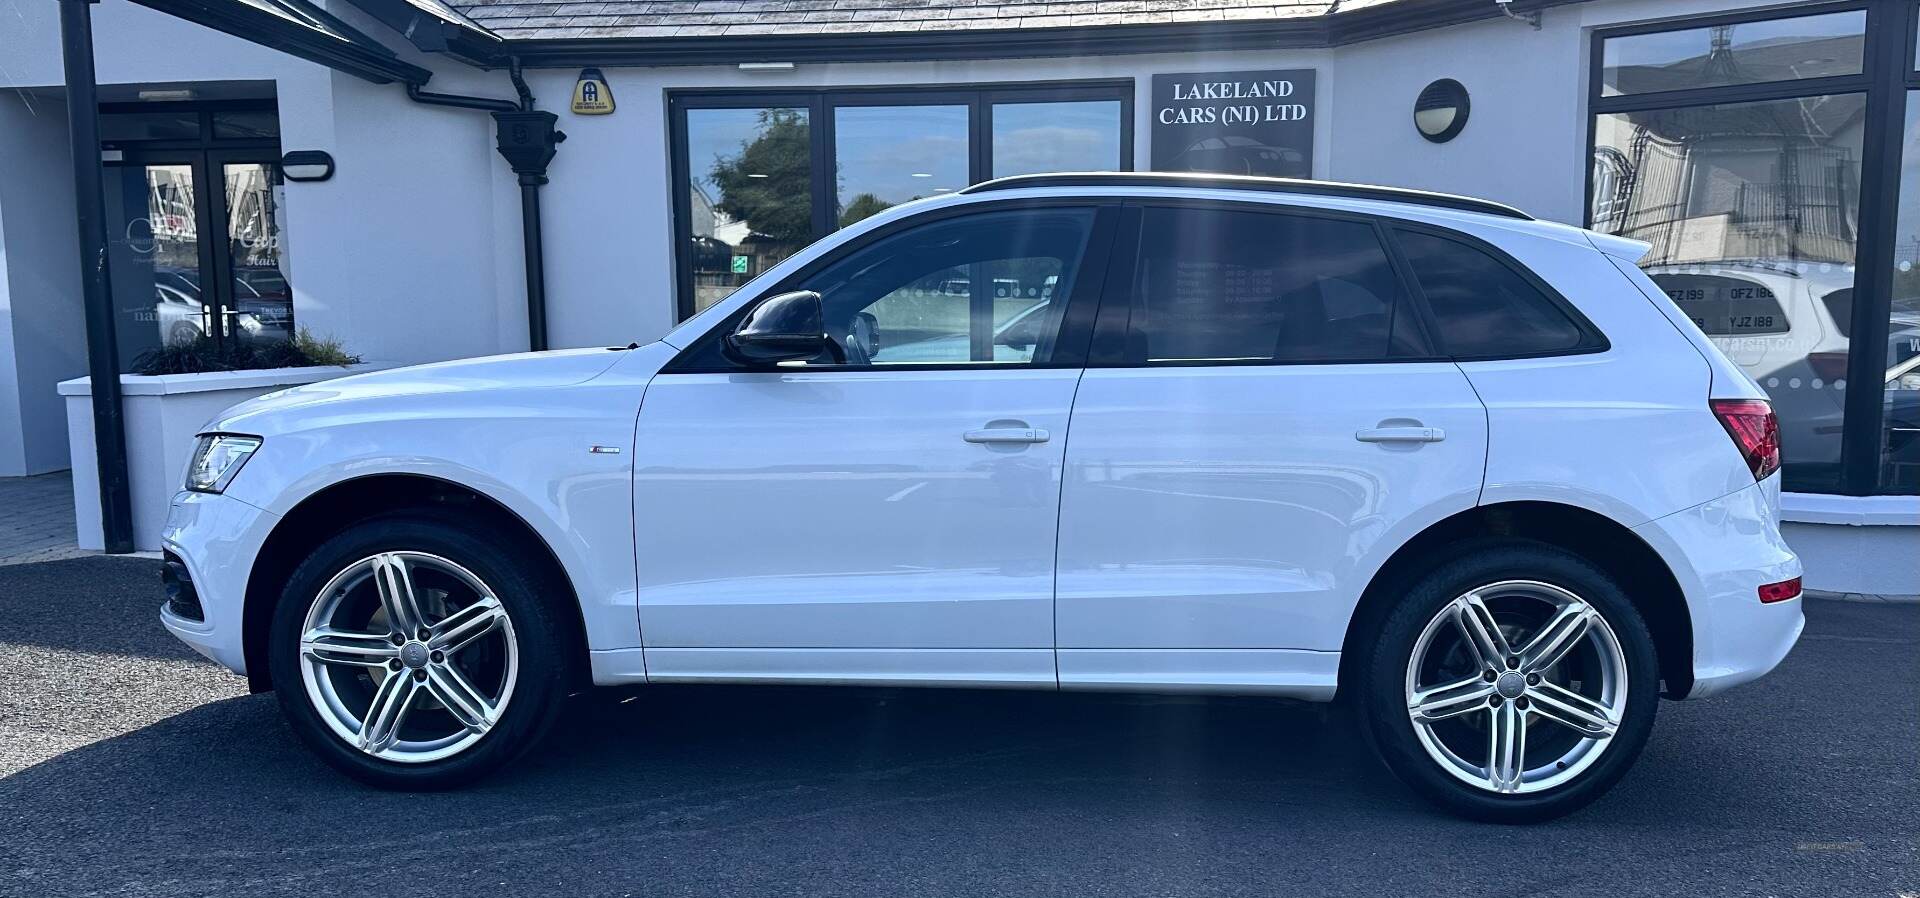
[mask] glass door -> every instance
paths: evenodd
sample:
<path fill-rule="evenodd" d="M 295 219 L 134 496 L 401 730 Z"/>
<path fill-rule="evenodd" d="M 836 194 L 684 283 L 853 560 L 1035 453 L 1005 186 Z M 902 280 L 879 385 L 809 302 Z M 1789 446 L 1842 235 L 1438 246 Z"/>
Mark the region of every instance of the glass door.
<path fill-rule="evenodd" d="M 211 216 L 197 160 L 184 156 L 125 154 L 120 162 L 106 165 L 105 207 L 107 212 L 109 277 L 116 318 L 120 369 L 131 371 L 140 357 L 164 346 L 193 344 L 206 338 L 219 339 L 223 329 L 217 296 L 209 295 L 205 273 L 213 269 L 204 235 Z"/>
<path fill-rule="evenodd" d="M 164 347 L 200 346 L 206 354 L 227 354 L 249 340 L 290 340 L 294 333 L 291 291 L 284 272 L 285 244 L 281 225 L 282 189 L 273 163 L 253 152 L 123 152 L 120 161 L 107 163 L 106 201 L 109 235 L 109 275 L 115 308 L 121 370 L 133 371 L 144 356 Z"/>
<path fill-rule="evenodd" d="M 285 264 L 286 245 L 281 214 L 285 190 L 274 161 L 253 154 L 211 152 L 209 170 L 218 173 L 222 183 L 219 233 L 223 238 L 213 248 L 216 268 L 229 274 L 224 280 L 223 313 L 229 324 L 226 336 L 234 341 L 291 340 L 295 334 L 292 296 Z"/>

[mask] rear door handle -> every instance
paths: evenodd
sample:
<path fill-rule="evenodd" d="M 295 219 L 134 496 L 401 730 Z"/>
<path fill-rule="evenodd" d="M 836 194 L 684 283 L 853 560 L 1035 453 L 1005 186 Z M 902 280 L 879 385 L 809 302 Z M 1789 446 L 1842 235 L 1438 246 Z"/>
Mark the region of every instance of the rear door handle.
<path fill-rule="evenodd" d="M 1364 429 L 1356 432 L 1355 437 L 1358 441 L 1374 443 L 1429 443 L 1442 441 L 1446 436 L 1442 428 L 1414 426 L 1393 426 Z"/>
<path fill-rule="evenodd" d="M 971 430 L 962 435 L 966 442 L 980 444 L 1027 444 L 1048 442 L 1050 434 L 1046 429 L 1033 428 L 999 427 Z"/>

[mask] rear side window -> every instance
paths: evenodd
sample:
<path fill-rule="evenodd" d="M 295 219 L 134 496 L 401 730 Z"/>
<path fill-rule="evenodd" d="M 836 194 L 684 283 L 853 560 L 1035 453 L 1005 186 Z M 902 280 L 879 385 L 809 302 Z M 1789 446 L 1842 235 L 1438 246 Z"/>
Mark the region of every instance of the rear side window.
<path fill-rule="evenodd" d="M 1588 340 L 1585 332 L 1557 304 L 1506 263 L 1465 242 L 1424 232 L 1397 230 L 1398 241 L 1434 315 L 1443 349 L 1454 357 L 1530 356 L 1575 350 Z"/>
<path fill-rule="evenodd" d="M 1428 354 L 1403 297 L 1404 290 L 1371 223 L 1245 210 L 1150 207 L 1144 210 L 1127 350 L 1129 363 L 1214 361 L 1275 362 L 1373 361 Z"/>

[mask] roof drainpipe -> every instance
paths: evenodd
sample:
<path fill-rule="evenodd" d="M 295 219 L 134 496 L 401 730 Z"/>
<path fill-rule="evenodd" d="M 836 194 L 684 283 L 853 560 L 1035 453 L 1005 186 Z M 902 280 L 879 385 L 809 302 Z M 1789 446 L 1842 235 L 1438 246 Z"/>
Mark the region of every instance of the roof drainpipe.
<path fill-rule="evenodd" d="M 511 57 L 509 73 L 520 99 L 518 110 L 493 112 L 497 131 L 497 149 L 517 175 L 521 191 L 523 218 L 523 233 L 530 348 L 535 351 L 548 349 L 544 283 L 544 255 L 541 231 L 540 186 L 547 183 L 547 168 L 565 134 L 556 128 L 558 118 L 554 113 L 535 110 L 533 95 L 523 78 L 518 57 Z"/>
<path fill-rule="evenodd" d="M 551 112 L 535 111 L 533 94 L 523 78 L 518 57 L 511 58 L 510 76 L 519 98 L 517 102 L 497 99 L 426 92 L 417 83 L 405 86 L 409 98 L 425 104 L 490 111 L 496 123 L 497 149 L 516 174 L 521 190 L 529 346 L 534 352 L 548 349 L 544 279 L 544 264 L 539 187 L 547 182 L 546 169 L 566 135 L 555 127 L 558 117 Z"/>

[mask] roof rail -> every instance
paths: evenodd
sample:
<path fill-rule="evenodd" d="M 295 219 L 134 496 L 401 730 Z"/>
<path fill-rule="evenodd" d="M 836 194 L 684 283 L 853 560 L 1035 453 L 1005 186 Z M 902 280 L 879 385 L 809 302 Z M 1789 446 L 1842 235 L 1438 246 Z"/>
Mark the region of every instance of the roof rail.
<path fill-rule="evenodd" d="M 959 193 L 972 194 L 1011 189 L 1058 187 L 1170 187 L 1243 190 L 1281 194 L 1305 195 L 1393 202 L 1487 214 L 1524 220 L 1533 220 L 1532 216 L 1512 206 L 1468 197 L 1402 188 L 1302 179 L 1193 173 L 1145 172 L 1086 172 L 1011 176 L 987 181 L 964 188 Z"/>

